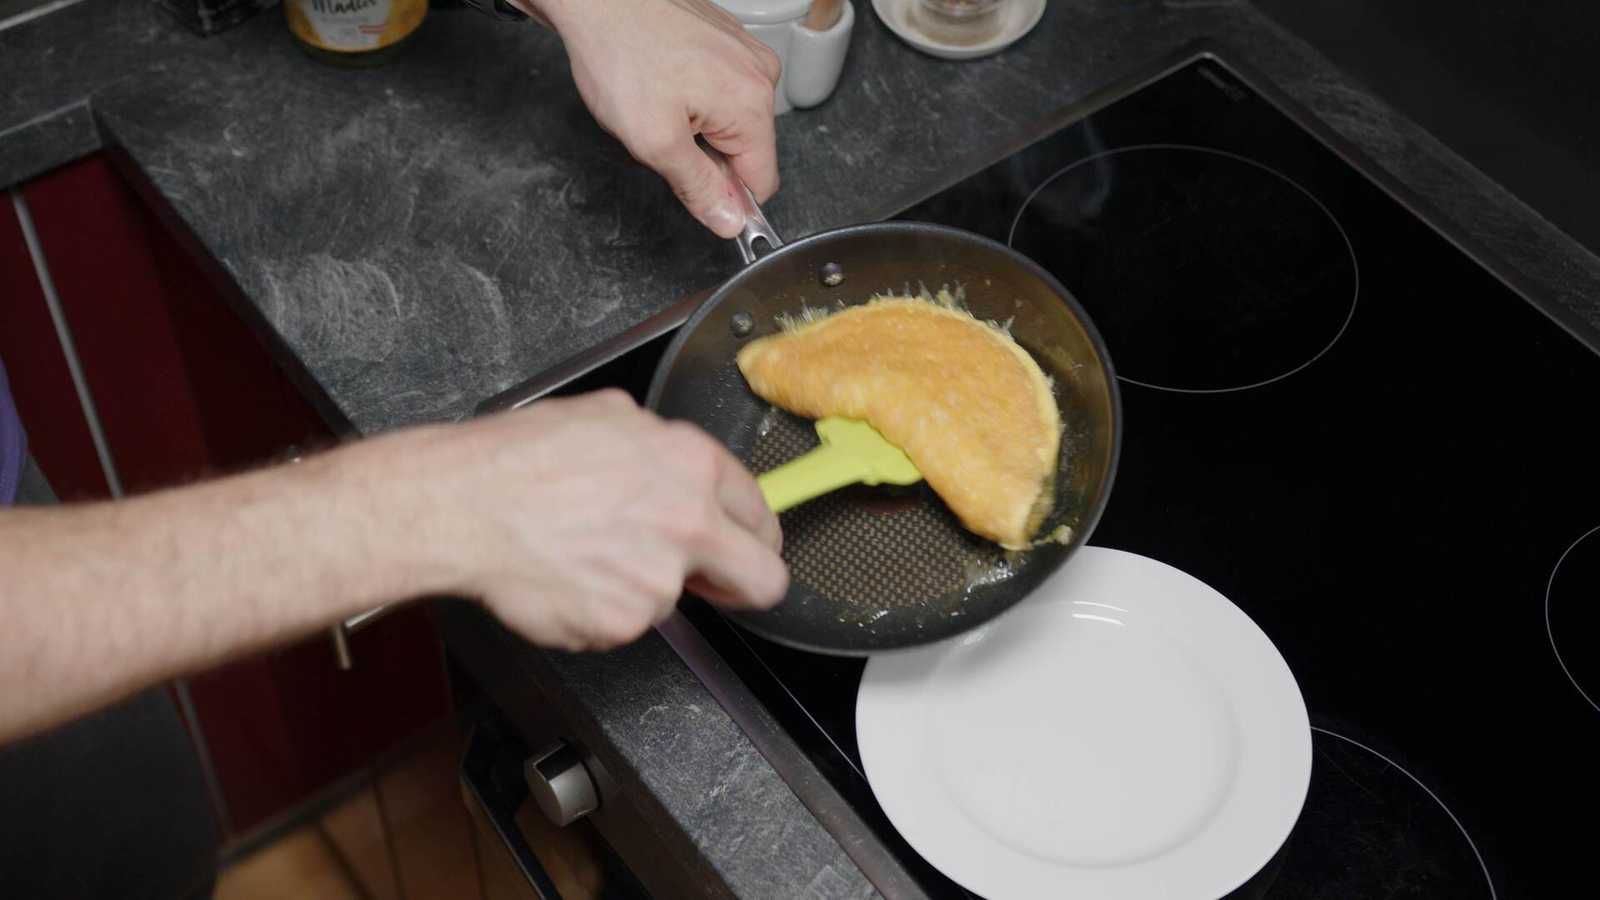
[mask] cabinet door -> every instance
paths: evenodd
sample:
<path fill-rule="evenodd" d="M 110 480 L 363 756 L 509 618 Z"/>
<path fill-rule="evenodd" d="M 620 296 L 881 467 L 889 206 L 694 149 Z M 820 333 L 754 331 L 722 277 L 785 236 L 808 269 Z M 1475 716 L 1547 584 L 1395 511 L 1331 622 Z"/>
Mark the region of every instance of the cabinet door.
<path fill-rule="evenodd" d="M 57 494 L 65 499 L 105 499 L 111 495 L 41 285 L 9 192 L 0 192 L 0 360 L 5 364 L 15 405 L 26 429 L 29 447 Z"/>
<path fill-rule="evenodd" d="M 249 310 L 215 264 L 188 251 L 198 244 L 148 208 L 126 179 L 136 177 L 100 155 L 51 171 L 22 188 L 115 472 L 127 493 L 151 490 L 241 469 L 278 457 L 291 447 L 318 447 L 335 442 L 331 428 L 275 361 L 262 334 L 244 320 Z M 372 763 L 383 751 L 450 714 L 441 645 L 427 609 L 417 606 L 390 615 L 353 638 L 356 670 L 339 671 L 329 641 L 320 635 L 194 676 L 187 681 L 200 734 L 198 740 L 216 776 L 229 833 L 238 836 L 286 812 L 322 788 Z M 46 472 L 69 469 L 70 455 L 40 445 Z"/>

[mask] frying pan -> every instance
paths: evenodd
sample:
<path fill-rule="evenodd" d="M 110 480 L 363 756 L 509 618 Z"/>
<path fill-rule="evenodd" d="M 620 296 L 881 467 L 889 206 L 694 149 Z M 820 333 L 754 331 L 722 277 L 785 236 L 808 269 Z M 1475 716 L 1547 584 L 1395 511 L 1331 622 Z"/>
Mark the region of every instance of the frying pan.
<path fill-rule="evenodd" d="M 858 656 L 934 642 L 979 626 L 1015 605 L 1088 540 L 1108 500 L 1120 449 L 1122 407 L 1105 343 L 1082 308 L 1063 286 L 1034 262 L 999 243 L 962 230 L 927 223 L 893 222 L 840 227 L 785 245 L 750 196 L 747 224 L 737 243 L 746 266 L 709 297 L 679 330 L 654 372 L 646 403 L 661 415 L 697 423 L 759 474 L 816 446 L 813 424 L 776 409 L 750 391 L 734 360 L 746 342 L 777 331 L 779 315 L 864 302 L 875 294 L 951 290 L 977 318 L 1009 323 L 1012 335 L 1052 379 L 1064 426 L 1054 488 L 1054 510 L 1039 533 L 1066 526 L 1070 538 L 1011 554 L 965 530 L 925 483 L 902 489 L 856 487 L 838 491 L 783 513 L 784 556 L 792 575 L 788 597 L 772 611 L 725 611 L 736 624 L 777 643 L 822 654 Z M 758 258 L 756 240 L 764 240 L 772 251 Z"/>

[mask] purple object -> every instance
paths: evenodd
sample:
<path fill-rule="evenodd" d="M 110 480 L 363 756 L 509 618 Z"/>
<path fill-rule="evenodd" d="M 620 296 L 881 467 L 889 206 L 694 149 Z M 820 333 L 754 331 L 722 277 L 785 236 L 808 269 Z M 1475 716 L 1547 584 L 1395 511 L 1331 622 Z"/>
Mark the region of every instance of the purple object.
<path fill-rule="evenodd" d="M 15 498 L 21 474 L 26 445 L 21 423 L 11 398 L 3 364 L 0 364 L 0 506 L 10 505 Z"/>

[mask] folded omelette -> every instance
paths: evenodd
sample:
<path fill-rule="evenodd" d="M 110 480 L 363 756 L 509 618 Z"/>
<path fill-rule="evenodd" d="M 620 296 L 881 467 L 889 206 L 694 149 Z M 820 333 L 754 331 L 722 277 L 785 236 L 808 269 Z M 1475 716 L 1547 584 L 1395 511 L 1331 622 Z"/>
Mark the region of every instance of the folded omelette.
<path fill-rule="evenodd" d="M 1059 414 L 1049 381 L 1032 357 L 1000 327 L 975 319 L 942 292 L 938 301 L 906 296 L 885 297 L 803 321 L 747 345 L 738 353 L 737 364 L 754 393 L 781 409 L 813 419 L 834 416 L 865 420 L 910 457 L 926 480 L 966 528 L 1009 549 L 1026 549 L 1050 511 L 1061 429 Z"/>

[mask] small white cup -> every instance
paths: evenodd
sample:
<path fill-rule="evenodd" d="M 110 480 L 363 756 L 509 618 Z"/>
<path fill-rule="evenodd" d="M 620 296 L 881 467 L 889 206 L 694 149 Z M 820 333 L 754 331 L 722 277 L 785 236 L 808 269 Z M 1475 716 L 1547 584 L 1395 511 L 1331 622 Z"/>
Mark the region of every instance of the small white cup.
<path fill-rule="evenodd" d="M 836 86 L 847 54 L 855 17 L 853 5 L 847 0 L 842 6 L 840 19 L 829 30 L 817 32 L 802 25 L 810 5 L 809 0 L 714 0 L 738 19 L 747 31 L 773 49 L 782 63 L 782 75 L 776 91 L 775 112 L 782 114 L 793 108 L 805 108 L 818 105 L 830 96 Z"/>

